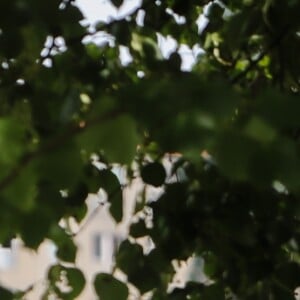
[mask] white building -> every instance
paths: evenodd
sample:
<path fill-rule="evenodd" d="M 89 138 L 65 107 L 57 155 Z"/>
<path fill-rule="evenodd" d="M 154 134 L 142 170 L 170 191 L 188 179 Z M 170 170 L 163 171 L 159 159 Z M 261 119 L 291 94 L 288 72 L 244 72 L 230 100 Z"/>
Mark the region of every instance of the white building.
<path fill-rule="evenodd" d="M 94 276 L 101 272 L 111 272 L 114 266 L 114 254 L 119 243 L 128 236 L 128 229 L 131 222 L 136 199 L 143 186 L 142 182 L 137 178 L 132 184 L 123 190 L 123 220 L 118 224 L 114 221 L 109 212 L 109 204 L 101 205 L 101 203 L 106 194 L 100 191 L 98 195 L 94 194 L 90 194 L 86 200 L 88 211 L 86 216 L 80 225 L 71 220 L 71 229 L 74 234 L 74 241 L 78 248 L 75 264 L 75 266 L 83 272 L 86 280 L 85 288 L 77 298 L 79 300 L 92 300 L 97 299 L 93 286 Z M 41 298 L 47 286 L 47 271 L 50 266 L 57 263 L 57 259 L 55 255 L 56 247 L 50 240 L 45 240 L 40 246 L 36 252 L 25 247 L 20 239 L 14 239 L 11 248 L 0 248 L 0 286 L 13 290 L 28 290 L 25 300 L 37 300 Z M 202 272 L 195 273 L 195 265 L 198 270 L 202 268 L 203 260 L 192 258 L 187 262 L 174 262 L 174 266 L 178 271 L 174 278 L 174 285 L 183 287 L 186 279 L 205 282 L 209 283 Z M 158 197 L 162 190 L 161 188 L 148 188 L 148 195 L 152 200 Z M 132 293 L 130 299 L 140 299 L 134 288 L 130 289 Z M 126 278 L 121 272 L 113 273 L 121 280 L 126 280 Z M 167 169 L 170 169 L 170 165 L 166 161 Z M 150 242 L 147 247 L 152 247 Z M 120 176 L 120 173 L 115 173 Z"/>
<path fill-rule="evenodd" d="M 102 272 L 111 272 L 114 265 L 114 256 L 117 246 L 127 237 L 129 224 L 131 223 L 132 213 L 137 195 L 141 189 L 142 185 L 140 181 L 136 180 L 132 185 L 123 189 L 123 217 L 122 222 L 116 224 L 115 220 L 110 216 L 108 204 L 100 204 L 105 202 L 106 193 L 100 189 L 99 194 L 90 194 L 86 200 L 88 211 L 86 217 L 79 225 L 73 219 L 69 220 L 74 236 L 74 241 L 78 248 L 76 257 L 75 266 L 83 272 L 86 280 L 85 288 L 77 299 L 86 299 L 90 300 L 97 299 L 93 287 L 93 279 L 96 274 Z M 47 285 L 47 271 L 50 266 L 57 263 L 55 244 L 49 240 L 45 240 L 36 251 L 26 248 L 20 239 L 14 239 L 11 244 L 11 248 L 0 247 L 0 285 L 11 290 L 21 291 L 30 290 L 26 295 L 26 299 L 41 299 L 43 293 Z M 124 173 L 116 168 L 114 171 L 119 178 L 120 182 L 124 181 Z M 125 278 L 120 274 L 120 280 Z M 61 226 L 64 226 L 64 222 L 61 222 Z"/>

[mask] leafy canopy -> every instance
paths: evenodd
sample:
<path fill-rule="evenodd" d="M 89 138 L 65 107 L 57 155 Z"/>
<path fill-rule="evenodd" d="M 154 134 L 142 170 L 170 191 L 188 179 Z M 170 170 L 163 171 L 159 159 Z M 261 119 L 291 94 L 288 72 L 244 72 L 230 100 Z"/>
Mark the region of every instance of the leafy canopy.
<path fill-rule="evenodd" d="M 85 215 L 85 198 L 89 192 L 96 192 L 100 187 L 107 191 L 111 214 L 118 223 L 122 220 L 122 186 L 111 170 L 112 163 L 119 163 L 127 169 L 128 181 L 137 176 L 143 179 L 145 185 L 162 186 L 164 190 L 158 201 L 150 203 L 145 199 L 137 203 L 136 212 L 153 210 L 152 227 L 142 218 L 132 225 L 130 234 L 133 238 L 150 236 L 156 246 L 147 256 L 133 239 L 122 243 L 116 257 L 116 266 L 128 275 L 128 281 L 142 293 L 152 291 L 152 299 L 224 299 L 224 291 L 231 290 L 241 299 L 293 299 L 292 291 L 300 282 L 299 250 L 300 242 L 299 210 L 300 206 L 300 120 L 299 75 L 300 65 L 300 0 L 193 1 L 174 0 L 162 1 L 144 0 L 126 16 L 97 24 L 94 29 L 82 25 L 83 16 L 72 0 L 19 0 L 15 1 L 1 0 L 0 5 L 0 180 L 1 213 L 0 240 L 4 245 L 17 234 L 29 247 L 36 248 L 47 237 L 58 245 L 58 255 L 61 261 L 73 262 L 76 256 L 76 248 L 67 232 L 56 226 L 59 220 L 73 215 L 79 222 Z M 204 272 L 213 280 L 210 286 L 190 282 L 183 288 L 167 289 L 174 273 L 171 260 L 184 260 L 193 255 L 204 258 Z M 49 288 L 61 298 L 72 299 L 79 295 L 85 283 L 81 270 L 55 265 L 49 271 Z M 128 287 L 110 274 L 98 274 L 94 281 L 96 293 L 103 299 L 127 299 Z M 205 50 L 196 58 L 192 70 L 182 71 L 181 45 Z M 158 36 L 174 38 L 177 46 L 169 56 L 163 56 L 158 44 Z M 62 271 L 74 287 L 71 293 L 65 293 L 54 287 Z M 181 153 L 170 173 L 161 163 L 168 153 Z M 96 154 L 108 168 L 99 172 L 91 163 L 91 154 Z M 126 47 L 132 59 L 127 65 L 119 57 L 122 48 Z M 92 40 L 98 34 L 107 34 L 112 42 L 96 43 Z M 13 295 L 1 287 L 1 299 L 11 299 Z M 119 8 L 124 1 L 114 0 L 112 4 Z"/>

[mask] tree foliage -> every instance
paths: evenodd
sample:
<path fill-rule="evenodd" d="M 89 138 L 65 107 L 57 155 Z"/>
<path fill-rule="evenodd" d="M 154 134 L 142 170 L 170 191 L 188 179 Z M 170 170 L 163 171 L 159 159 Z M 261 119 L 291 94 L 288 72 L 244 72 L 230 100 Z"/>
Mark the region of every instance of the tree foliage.
<path fill-rule="evenodd" d="M 72 1 L 2 0 L 0 4 L 0 166 L 1 215 L 0 240 L 3 245 L 16 235 L 20 236 L 28 247 L 36 248 L 47 237 L 58 244 L 58 255 L 62 261 L 74 261 L 77 251 L 69 235 L 56 225 L 61 218 L 73 216 L 80 222 L 85 213 L 84 200 L 89 192 L 95 192 L 101 187 L 106 190 L 112 215 L 119 223 L 122 219 L 122 186 L 110 169 L 114 162 L 127 168 L 128 180 L 140 175 L 145 185 L 162 186 L 164 191 L 157 201 L 137 203 L 136 211 L 153 210 L 152 226 L 148 226 L 143 218 L 131 226 L 132 237 L 149 236 L 156 246 L 149 254 L 144 254 L 141 247 L 131 239 L 122 243 L 116 257 L 116 266 L 128 275 L 128 281 L 142 293 L 152 291 L 154 299 L 224 299 L 227 288 L 241 299 L 293 299 L 292 290 L 299 284 L 300 210 L 300 147 L 300 100 L 299 95 L 300 73 L 300 0 L 191 1 L 175 0 L 161 1 L 145 0 L 126 16 L 96 25 L 94 29 L 82 25 L 83 15 Z M 213 281 L 209 286 L 190 282 L 183 288 L 167 289 L 173 275 L 172 260 L 184 260 L 191 256 L 202 256 L 205 262 L 205 271 Z M 95 290 L 102 299 L 127 299 L 127 286 L 109 274 L 99 274 L 95 279 Z M 55 289 L 59 297 L 73 299 L 85 285 L 81 270 L 56 265 L 49 270 L 50 290 L 63 271 L 75 288 L 70 295 Z M 191 48 L 198 46 L 204 50 L 190 71 L 183 71 L 179 47 L 184 44 Z M 173 38 L 178 45 L 169 56 L 163 56 L 158 44 L 158 35 Z M 169 174 L 160 163 L 165 156 L 176 152 L 181 154 Z M 133 60 L 125 66 L 120 59 L 120 48 L 126 46 Z M 91 154 L 96 154 L 107 169 L 99 171 L 91 165 Z M 90 42 L 97 33 L 107 34 L 113 42 L 96 43 Z M 13 294 L 0 288 L 1 299 L 11 299 Z M 114 0 L 112 4 L 119 8 L 123 2 Z"/>

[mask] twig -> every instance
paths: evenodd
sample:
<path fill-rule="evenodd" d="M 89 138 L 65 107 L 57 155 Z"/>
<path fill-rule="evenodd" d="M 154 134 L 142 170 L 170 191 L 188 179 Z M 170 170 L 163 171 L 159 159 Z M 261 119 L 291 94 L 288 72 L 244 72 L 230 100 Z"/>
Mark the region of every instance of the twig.
<path fill-rule="evenodd" d="M 38 150 L 26 154 L 22 157 L 17 166 L 12 169 L 9 174 L 0 181 L 0 190 L 4 189 L 13 182 L 16 177 L 35 159 L 46 153 L 48 153 L 58 148 L 64 144 L 71 138 L 83 132 L 91 127 L 116 117 L 123 113 L 123 111 L 119 109 L 116 109 L 105 114 L 99 117 L 89 121 L 86 121 L 84 127 L 80 126 L 80 124 L 72 125 L 66 128 L 66 129 L 62 134 L 57 136 L 51 140 L 43 146 L 41 146 Z"/>
<path fill-rule="evenodd" d="M 260 53 L 256 59 L 250 61 L 250 62 L 246 69 L 241 72 L 232 78 L 231 78 L 230 82 L 233 84 L 234 84 L 238 83 L 241 79 L 247 75 L 249 71 L 253 69 L 263 58 L 268 53 L 277 46 L 278 46 L 286 34 L 289 28 L 289 26 L 286 26 L 278 36 L 267 46 L 265 50 Z"/>

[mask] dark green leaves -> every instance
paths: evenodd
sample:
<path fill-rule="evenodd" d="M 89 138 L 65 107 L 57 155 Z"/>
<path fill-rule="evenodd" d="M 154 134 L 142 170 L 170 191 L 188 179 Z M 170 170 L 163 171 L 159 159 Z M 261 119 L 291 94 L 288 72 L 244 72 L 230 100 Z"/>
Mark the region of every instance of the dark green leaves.
<path fill-rule="evenodd" d="M 133 223 L 130 228 L 130 235 L 135 238 L 143 237 L 143 236 L 147 235 L 147 231 L 148 231 L 146 227 L 145 222 L 144 220 L 140 220 L 136 223 Z"/>
<path fill-rule="evenodd" d="M 50 268 L 48 272 L 49 288 L 44 296 L 54 293 L 57 297 L 68 300 L 74 299 L 79 296 L 83 289 L 85 285 L 85 279 L 83 273 L 79 269 L 73 268 L 68 268 L 61 265 L 55 265 Z M 66 291 L 66 289 L 61 287 L 62 281 L 69 287 L 70 287 L 70 291 Z"/>
<path fill-rule="evenodd" d="M 102 273 L 97 275 L 96 276 L 94 280 L 94 286 L 97 294 L 100 298 L 102 300 L 109 300 L 114 299 L 127 300 L 128 296 L 128 289 L 125 283 L 122 282 L 118 280 L 111 275 L 109 274 Z"/>
<path fill-rule="evenodd" d="M 259 95 L 258 104 L 258 113 L 263 117 L 271 124 L 277 128 L 282 129 L 288 129 L 298 127 L 299 123 L 300 106 L 299 99 L 296 95 L 284 95 L 280 92 L 275 90 L 267 90 Z"/>
<path fill-rule="evenodd" d="M 225 131 L 217 136 L 212 152 L 215 156 L 220 169 L 230 178 L 234 180 L 247 180 L 261 186 L 266 185 L 270 186 L 272 181 L 279 180 L 289 187 L 292 191 L 298 191 L 299 187 L 297 180 L 299 173 L 300 159 L 296 151 L 296 147 L 295 143 L 285 138 L 277 136 L 277 131 L 269 125 L 254 117 L 245 127 L 244 132 L 236 131 Z"/>
<path fill-rule="evenodd" d="M 123 3 L 123 0 L 111 0 L 112 4 L 117 7 L 119 8 Z"/>
<path fill-rule="evenodd" d="M 141 176 L 143 180 L 146 184 L 148 184 L 152 185 L 156 187 L 163 185 L 165 181 L 166 177 L 166 172 L 164 167 L 161 163 L 155 162 L 151 163 L 149 163 L 142 167 L 141 172 Z"/>
<path fill-rule="evenodd" d="M 19 235 L 28 247 L 37 248 L 46 237 L 52 239 L 57 246 L 58 259 L 72 264 L 76 256 L 76 248 L 71 237 L 56 224 L 63 218 L 75 217 L 79 223 L 86 214 L 85 199 L 89 193 L 103 192 L 107 197 L 110 213 L 117 222 L 126 221 L 131 239 L 121 243 L 115 262 L 129 280 L 141 293 L 153 291 L 153 299 L 223 299 L 226 287 L 242 299 L 287 299 L 291 297 L 290 291 L 299 285 L 299 269 L 293 261 L 300 247 L 299 231 L 300 157 L 299 143 L 300 131 L 299 72 L 300 68 L 299 17 L 300 1 L 281 1 L 193 1 L 189 0 L 141 1 L 140 6 L 123 13 L 123 0 L 111 0 L 118 14 L 107 22 L 98 23 L 94 28 L 82 24 L 83 15 L 73 1 L 6 0 L 0 2 L 0 243 Z M 50 287 L 43 298 L 50 298 L 51 290 L 60 299 L 77 299 L 84 285 L 83 276 L 79 270 L 57 265 L 50 268 L 49 275 Z M 203 256 L 206 272 L 215 282 L 209 286 L 190 282 L 183 288 L 168 290 L 174 274 L 171 262 L 185 260 L 194 255 Z M 128 299 L 128 287 L 111 275 L 99 273 L 95 279 L 95 290 L 99 299 Z M 144 188 L 134 216 L 124 219 L 121 179 L 116 174 L 117 165 L 126 170 L 126 189 L 139 190 L 139 183 Z M 90 163 L 97 156 L 105 168 L 100 171 Z M 60 290 L 59 281 L 70 282 L 70 291 Z M 194 63 L 191 72 L 182 72 L 187 60 Z M 163 45 L 165 40 L 172 40 L 173 48 L 167 51 Z M 149 185 L 159 188 L 159 199 L 153 193 Z M 1 298 L 10 298 L 10 293 L 0 289 Z M 128 64 L 122 64 L 124 50 L 128 53 Z M 161 165 L 167 155 L 170 161 Z M 137 244 L 144 241 L 144 248 Z"/>
<path fill-rule="evenodd" d="M 4 300 L 13 300 L 14 298 L 13 292 L 12 294 L 9 290 L 8 290 L 1 287 L 0 288 L 0 298 Z"/>
<path fill-rule="evenodd" d="M 206 275 L 210 278 L 214 278 L 215 275 L 218 267 L 218 263 L 217 259 L 213 253 L 209 252 L 205 252 L 201 255 L 204 260 L 204 271 L 205 275 Z"/>
<path fill-rule="evenodd" d="M 106 192 L 107 194 L 108 200 L 110 203 L 110 212 L 116 221 L 119 222 L 122 220 L 123 212 L 123 203 L 122 192 L 121 188 L 120 183 L 117 177 L 112 171 L 105 169 L 106 170 L 101 170 L 99 173 L 99 187 L 103 188 Z"/>
<path fill-rule="evenodd" d="M 93 165 L 89 163 L 84 169 L 84 182 L 80 183 L 75 189 L 70 191 L 69 194 L 65 199 L 68 206 L 74 207 L 73 214 L 75 213 L 75 217 L 79 213 L 78 217 L 82 219 L 84 215 L 82 214 L 85 210 L 84 202 L 87 196 L 88 192 L 97 193 L 101 187 L 106 192 L 107 198 L 108 203 L 109 201 L 110 206 L 109 210 L 114 219 L 118 222 L 122 221 L 123 213 L 123 201 L 122 188 L 119 179 L 114 172 L 110 169 L 99 169 Z M 118 169 L 119 167 L 121 171 L 122 169 L 121 165 L 115 168 Z M 125 178 L 120 178 L 120 180 L 125 180 Z"/>
<path fill-rule="evenodd" d="M 124 164 L 129 163 L 133 160 L 135 153 L 138 140 L 138 136 L 136 131 L 135 122 L 128 115 L 124 115 L 114 118 L 115 113 L 112 113 L 112 117 L 99 122 L 99 124 L 93 124 L 85 129 L 83 132 L 78 138 L 79 143 L 81 147 L 91 153 L 100 151 L 105 153 L 104 154 L 110 162 L 118 162 Z M 100 121 L 101 117 L 99 117 Z"/>
<path fill-rule="evenodd" d="M 57 255 L 62 261 L 69 262 L 75 262 L 77 247 L 76 247 L 72 238 L 73 237 L 68 234 L 67 234 L 65 230 L 60 227 L 60 226 L 56 225 L 51 228 L 50 237 L 55 243 L 57 247 Z"/>
<path fill-rule="evenodd" d="M 226 175 L 238 180 L 244 180 L 248 178 L 247 169 L 250 164 L 251 159 L 258 147 L 259 147 L 257 143 L 251 139 L 239 134 L 235 132 L 223 132 L 217 140 L 216 151 L 216 158 L 218 163 L 220 167 L 226 174 Z"/>
<path fill-rule="evenodd" d="M 13 58 L 19 55 L 23 49 L 24 43 L 21 33 L 17 30 L 13 30 L 9 31 L 7 30 L 1 34 L 0 39 L 1 54 L 4 56 L 8 58 Z"/>
<path fill-rule="evenodd" d="M 128 103 L 127 109 L 130 109 L 133 115 L 146 127 L 153 138 L 158 141 L 163 151 L 172 152 L 190 153 L 191 152 L 199 154 L 199 151 L 208 147 L 214 135 L 215 131 L 227 125 L 234 114 L 234 110 L 237 103 L 237 96 L 223 80 L 206 81 L 200 77 L 190 74 L 181 74 L 163 78 L 158 81 L 155 78 L 145 79 L 139 83 L 124 90 L 120 94 L 124 103 Z M 157 114 L 149 114 L 153 109 L 153 105 L 159 107 Z M 142 106 L 137 104 L 143 102 Z"/>
<path fill-rule="evenodd" d="M 0 142 L 2 149 L 0 156 L 0 162 L 2 166 L 0 173 L 1 177 L 2 178 L 9 173 L 16 162 L 20 159 L 21 155 L 25 152 L 26 148 L 26 142 L 24 134 L 25 134 L 24 129 L 21 124 L 19 124 L 12 118 L 0 118 Z"/>
<path fill-rule="evenodd" d="M 126 273 L 128 277 L 128 281 L 133 284 L 139 289 L 142 294 L 156 287 L 160 282 L 160 272 L 162 273 L 165 266 L 164 262 L 160 265 L 161 261 L 155 256 L 150 253 L 147 257 L 143 255 L 143 251 L 141 246 L 137 244 L 133 244 L 128 241 L 124 241 L 121 245 L 118 252 L 116 259 L 117 265 L 122 271 Z"/>
<path fill-rule="evenodd" d="M 83 162 L 82 158 L 80 154 L 80 149 L 71 139 L 66 141 L 62 141 L 62 143 L 59 147 L 55 147 L 44 154 L 36 159 L 37 167 L 40 177 L 44 182 L 53 186 L 58 190 L 74 188 L 74 185 L 77 184 L 83 167 Z M 46 148 L 49 146 L 45 146 Z"/>
<path fill-rule="evenodd" d="M 18 210 L 27 213 L 33 211 L 35 207 L 36 203 L 36 198 L 35 200 L 37 194 L 36 189 L 36 183 L 37 177 L 36 170 L 30 166 L 22 171 L 18 176 L 15 181 L 14 186 L 10 185 L 3 189 L 2 195 L 6 198 L 7 203 L 13 206 Z"/>

